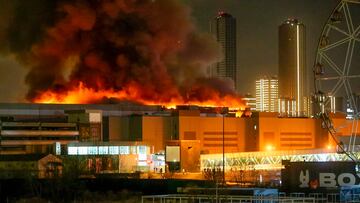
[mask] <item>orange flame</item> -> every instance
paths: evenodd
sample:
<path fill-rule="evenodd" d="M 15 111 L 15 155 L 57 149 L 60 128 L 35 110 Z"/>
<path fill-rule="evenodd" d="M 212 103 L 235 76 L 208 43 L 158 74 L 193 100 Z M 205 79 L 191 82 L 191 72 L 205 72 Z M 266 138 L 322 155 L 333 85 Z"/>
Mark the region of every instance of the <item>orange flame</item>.
<path fill-rule="evenodd" d="M 45 91 L 32 101 L 38 103 L 47 103 L 70 104 L 84 104 L 91 103 L 95 101 L 102 101 L 106 99 L 115 99 L 121 101 L 127 100 L 128 101 L 135 101 L 142 104 L 147 105 L 159 105 L 164 106 L 167 108 L 176 108 L 177 105 L 193 105 L 207 107 L 229 107 L 234 109 L 243 110 L 245 106 L 243 104 L 240 97 L 228 95 L 222 97 L 219 95 L 215 94 L 211 100 L 201 101 L 185 101 L 180 97 L 173 98 L 171 101 L 164 102 L 162 101 L 152 101 L 146 100 L 139 98 L 137 92 L 137 88 L 130 86 L 126 89 L 118 91 L 112 89 L 108 90 L 95 90 L 91 88 L 87 87 L 81 82 L 77 86 L 65 92 L 60 93 L 50 90 Z"/>

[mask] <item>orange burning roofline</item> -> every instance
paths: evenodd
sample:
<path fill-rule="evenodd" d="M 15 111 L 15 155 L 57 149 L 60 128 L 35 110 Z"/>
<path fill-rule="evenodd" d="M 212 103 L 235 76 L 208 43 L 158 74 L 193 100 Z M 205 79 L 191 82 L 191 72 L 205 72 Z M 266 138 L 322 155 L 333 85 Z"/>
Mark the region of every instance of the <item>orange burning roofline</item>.
<path fill-rule="evenodd" d="M 140 98 L 137 93 L 136 88 L 130 88 L 118 91 L 112 90 L 95 90 L 91 88 L 87 87 L 81 82 L 76 87 L 69 90 L 65 92 L 57 92 L 50 90 L 45 91 L 33 100 L 34 103 L 46 103 L 69 104 L 80 104 L 97 103 L 101 103 L 101 101 L 114 99 L 120 101 L 124 101 L 124 100 L 137 102 L 146 105 L 158 105 L 163 106 L 168 109 L 174 109 L 178 106 L 183 105 L 205 107 L 228 107 L 229 110 L 234 111 L 244 110 L 245 106 L 239 97 L 228 95 L 221 97 L 216 95 L 212 98 L 205 101 L 200 101 L 194 100 L 184 101 L 181 97 L 177 97 L 173 98 L 169 101 L 153 101 L 147 100 Z"/>

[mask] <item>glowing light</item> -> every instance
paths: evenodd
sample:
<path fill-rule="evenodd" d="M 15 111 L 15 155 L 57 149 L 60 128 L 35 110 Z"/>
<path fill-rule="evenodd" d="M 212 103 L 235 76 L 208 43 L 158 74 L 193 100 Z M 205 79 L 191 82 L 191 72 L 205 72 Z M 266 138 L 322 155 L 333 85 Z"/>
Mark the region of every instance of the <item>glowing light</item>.
<path fill-rule="evenodd" d="M 239 111 L 236 111 L 235 116 L 239 118 L 240 117 L 243 115 L 243 112 Z"/>
<path fill-rule="evenodd" d="M 167 109 L 176 109 L 176 105 L 168 105 L 164 107 Z"/>
<path fill-rule="evenodd" d="M 270 144 L 266 146 L 266 151 L 273 151 L 275 149 L 273 145 Z"/>
<path fill-rule="evenodd" d="M 329 144 L 325 147 L 329 150 L 332 150 L 334 147 L 330 144 Z"/>

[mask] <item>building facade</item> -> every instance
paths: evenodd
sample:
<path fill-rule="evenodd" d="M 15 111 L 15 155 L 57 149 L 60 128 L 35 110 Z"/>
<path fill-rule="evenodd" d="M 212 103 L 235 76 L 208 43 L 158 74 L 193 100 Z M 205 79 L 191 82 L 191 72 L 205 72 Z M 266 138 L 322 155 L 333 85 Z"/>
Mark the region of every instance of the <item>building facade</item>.
<path fill-rule="evenodd" d="M 254 97 L 250 94 L 246 94 L 242 99 L 242 100 L 245 104 L 251 111 L 255 111 L 257 110 L 256 105 L 256 97 Z"/>
<path fill-rule="evenodd" d="M 305 50 L 305 26 L 296 19 L 289 19 L 279 26 L 279 86 L 280 108 L 280 112 L 283 116 L 298 117 L 309 116 L 307 115 L 308 109 L 307 88 Z"/>
<path fill-rule="evenodd" d="M 220 114 L 215 107 L 211 109 L 192 106 L 183 107 L 176 109 L 163 109 L 150 106 L 118 105 L 91 106 L 87 105 L 43 105 L 33 104 L 19 105 L 0 104 L 1 129 L 0 134 L 0 154 L 17 154 L 48 153 L 53 151 L 47 150 L 58 143 L 61 149 L 60 155 L 116 156 L 116 162 L 112 161 L 113 170 L 124 171 L 152 169 L 164 167 L 164 162 L 178 169 L 195 172 L 200 170 L 199 156 L 203 154 L 220 154 L 224 151 L 228 155 L 235 153 L 244 152 L 315 149 L 323 149 L 330 144 L 335 146 L 327 130 L 323 128 L 321 120 L 309 118 L 286 118 L 278 117 L 278 113 L 270 112 L 253 112 L 249 117 L 236 117 L 236 113 L 230 112 Z M 89 161 L 89 168 L 109 170 L 106 166 L 110 159 L 94 157 L 93 161 Z M 346 125 L 350 127 L 339 129 L 337 136 L 341 137 L 344 143 L 349 143 L 352 125 Z M 335 127 L 347 121 L 351 124 L 354 120 L 345 120 L 345 116 L 333 118 Z M 167 149 L 179 153 L 166 158 Z M 119 160 L 124 160 L 126 164 L 121 165 L 120 169 L 115 168 L 120 164 Z M 31 112 L 33 108 L 38 108 L 37 114 Z M 150 157 L 154 155 L 158 155 L 159 160 Z"/>
<path fill-rule="evenodd" d="M 258 80 L 256 80 L 256 109 L 257 111 L 266 112 L 278 112 L 278 79 L 275 77 L 265 77 Z"/>
<path fill-rule="evenodd" d="M 349 119 L 357 119 L 359 118 L 360 104 L 360 94 L 354 94 L 356 93 L 352 94 L 352 97 L 348 98 L 346 102 L 346 118 Z"/>
<path fill-rule="evenodd" d="M 230 79 L 234 82 L 234 88 L 237 88 L 237 76 L 236 41 L 236 19 L 228 13 L 223 12 L 219 12 L 217 16 L 210 22 L 210 32 L 216 39 L 220 45 L 222 50 L 223 57 L 221 61 L 214 64 L 210 66 L 209 71 L 209 75 L 212 77 L 216 77 Z"/>
<path fill-rule="evenodd" d="M 0 155 L 0 179 L 6 179 L 23 178 L 27 179 L 36 178 L 52 178 L 61 177 L 63 168 L 62 160 L 56 156 L 49 154 L 34 154 L 22 155 L 16 154 L 18 155 Z"/>

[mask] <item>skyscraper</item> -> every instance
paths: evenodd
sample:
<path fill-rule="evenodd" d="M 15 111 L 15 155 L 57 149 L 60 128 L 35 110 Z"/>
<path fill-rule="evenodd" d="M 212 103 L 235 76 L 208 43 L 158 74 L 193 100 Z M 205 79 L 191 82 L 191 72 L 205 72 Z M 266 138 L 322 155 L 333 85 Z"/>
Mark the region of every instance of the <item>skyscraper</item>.
<path fill-rule="evenodd" d="M 275 77 L 265 77 L 258 80 L 256 80 L 256 110 L 258 111 L 273 112 L 278 112 L 278 79 Z"/>
<path fill-rule="evenodd" d="M 227 78 L 233 80 L 235 89 L 237 88 L 237 81 L 236 77 L 237 73 L 236 50 L 236 19 L 228 13 L 223 12 L 219 12 L 217 16 L 211 21 L 210 26 L 210 31 L 215 37 L 221 46 L 223 55 L 223 59 L 219 62 L 212 65 L 209 69 L 209 75 L 212 77 Z"/>
<path fill-rule="evenodd" d="M 296 19 L 289 19 L 279 26 L 279 86 L 280 108 L 280 114 L 288 116 L 306 116 L 307 110 L 308 99 L 306 98 L 307 94 L 305 59 L 305 26 Z"/>

